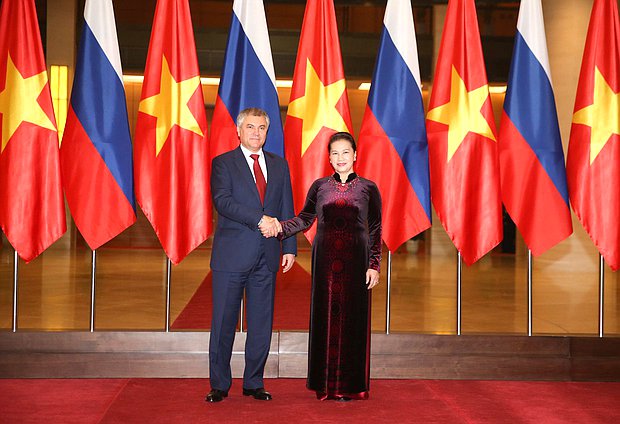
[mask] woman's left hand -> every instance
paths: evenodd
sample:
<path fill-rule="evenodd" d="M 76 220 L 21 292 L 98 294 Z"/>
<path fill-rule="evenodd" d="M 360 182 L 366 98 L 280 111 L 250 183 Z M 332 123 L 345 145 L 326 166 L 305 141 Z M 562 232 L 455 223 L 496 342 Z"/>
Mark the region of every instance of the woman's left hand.
<path fill-rule="evenodd" d="M 373 269 L 368 269 L 366 273 L 366 283 L 368 287 L 369 290 L 376 286 L 379 282 L 379 272 Z"/>

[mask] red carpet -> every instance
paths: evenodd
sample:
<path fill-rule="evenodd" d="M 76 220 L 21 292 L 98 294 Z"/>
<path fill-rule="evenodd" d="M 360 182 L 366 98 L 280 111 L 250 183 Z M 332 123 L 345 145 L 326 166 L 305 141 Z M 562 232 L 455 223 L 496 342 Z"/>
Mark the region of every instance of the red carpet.
<path fill-rule="evenodd" d="M 262 402 L 240 395 L 241 381 L 235 380 L 228 398 L 218 404 L 208 404 L 203 401 L 209 385 L 208 379 L 85 379 L 49 380 L 29 379 L 13 380 L 0 380 L 0 423 L 150 423 L 309 423 L 468 423 L 515 423 L 550 424 L 571 423 L 588 424 L 620 422 L 620 383 L 529 382 L 428 380 L 372 380 L 370 400 L 349 402 L 319 401 L 305 388 L 303 379 L 266 379 L 266 388 L 274 394 L 274 401 Z"/>
<path fill-rule="evenodd" d="M 284 330 L 308 330 L 309 325 L 310 297 L 311 276 L 299 265 L 295 263 L 290 271 L 283 275 L 281 271 L 277 274 L 273 331 Z M 182 330 L 210 329 L 211 324 L 212 296 L 212 280 L 210 271 L 188 303 L 171 325 L 171 329 Z"/>

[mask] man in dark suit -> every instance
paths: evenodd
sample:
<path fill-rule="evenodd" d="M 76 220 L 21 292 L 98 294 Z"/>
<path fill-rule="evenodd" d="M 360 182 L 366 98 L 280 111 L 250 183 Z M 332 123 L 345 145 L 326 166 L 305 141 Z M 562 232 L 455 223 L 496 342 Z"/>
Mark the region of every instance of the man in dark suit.
<path fill-rule="evenodd" d="M 263 378 L 264 367 L 268 356 L 272 332 L 275 281 L 282 253 L 283 272 L 287 272 L 294 263 L 296 251 L 296 241 L 294 237 L 281 242 L 276 238 L 264 238 L 259 227 L 268 232 L 276 233 L 279 225 L 278 220 L 291 218 L 294 214 L 289 168 L 285 159 L 263 150 L 269 124 L 269 117 L 265 111 L 255 108 L 242 110 L 237 119 L 237 130 L 240 141 L 240 147 L 216 157 L 212 162 L 211 185 L 213 199 L 218 215 L 218 222 L 214 237 L 211 261 L 213 281 L 213 313 L 209 351 L 211 390 L 206 397 L 206 402 L 218 402 L 227 396 L 232 382 L 230 362 L 242 296 L 245 289 L 246 298 L 247 336 L 245 350 L 245 367 L 243 379 L 243 394 L 261 400 L 269 400 L 273 397 L 264 389 Z"/>

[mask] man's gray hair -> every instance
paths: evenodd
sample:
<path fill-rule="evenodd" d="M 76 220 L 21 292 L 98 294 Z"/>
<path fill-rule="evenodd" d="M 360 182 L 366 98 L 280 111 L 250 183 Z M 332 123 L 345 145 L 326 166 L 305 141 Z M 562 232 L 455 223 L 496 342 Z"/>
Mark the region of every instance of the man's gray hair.
<path fill-rule="evenodd" d="M 251 108 L 247 108 L 241 111 L 238 115 L 236 120 L 236 124 L 239 129 L 242 126 L 243 122 L 247 116 L 253 116 L 264 117 L 266 121 L 268 127 L 269 127 L 270 121 L 268 114 L 262 109 L 253 107 Z"/>

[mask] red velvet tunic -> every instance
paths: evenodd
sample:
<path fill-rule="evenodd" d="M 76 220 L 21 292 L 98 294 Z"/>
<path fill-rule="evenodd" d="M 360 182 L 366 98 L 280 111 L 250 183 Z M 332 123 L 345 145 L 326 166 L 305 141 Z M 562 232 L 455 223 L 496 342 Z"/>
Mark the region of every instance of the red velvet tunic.
<path fill-rule="evenodd" d="M 381 198 L 377 187 L 373 182 L 350 174 L 348 182 L 342 184 L 335 179 L 340 176 L 336 175 L 316 180 L 309 190 L 304 208 L 298 216 L 283 223 L 283 239 L 306 229 L 317 219 L 317 234 L 313 241 L 312 260 L 312 291 L 310 324 L 309 365 L 307 387 L 315 391 L 320 399 L 347 397 L 366 400 L 369 388 L 371 296 L 366 284 L 366 272 L 369 268 L 379 271 L 381 255 Z"/>

